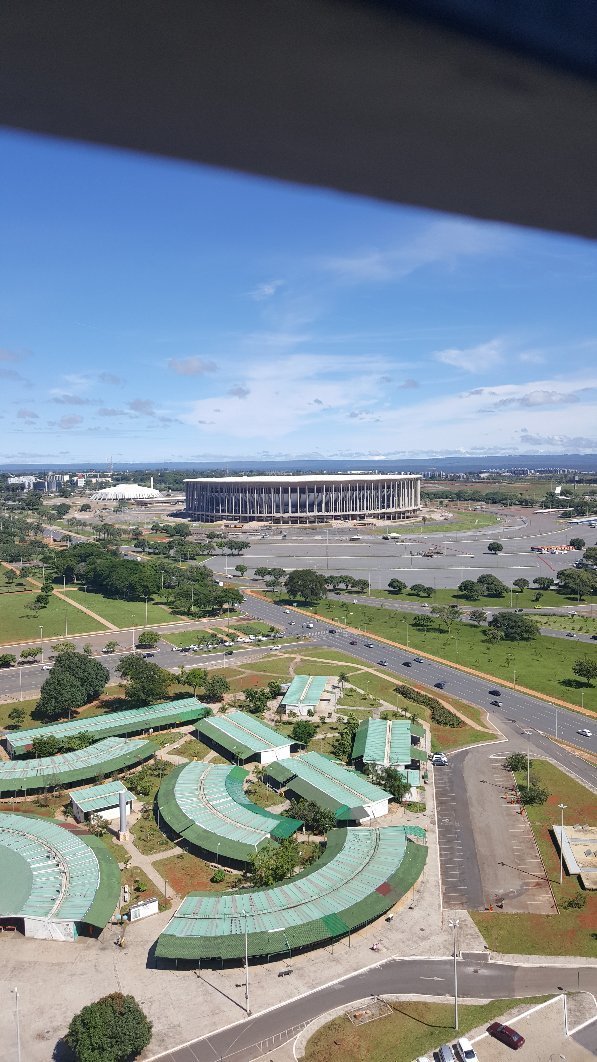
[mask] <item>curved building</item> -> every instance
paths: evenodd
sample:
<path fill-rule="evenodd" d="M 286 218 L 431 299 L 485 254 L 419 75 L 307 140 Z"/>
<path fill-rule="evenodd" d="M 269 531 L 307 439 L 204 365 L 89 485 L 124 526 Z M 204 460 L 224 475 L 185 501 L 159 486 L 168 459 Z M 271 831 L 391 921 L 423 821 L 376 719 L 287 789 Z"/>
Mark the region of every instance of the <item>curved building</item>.
<path fill-rule="evenodd" d="M 160 492 L 152 487 L 148 487 L 130 483 L 123 483 L 101 489 L 91 495 L 92 500 L 103 501 L 142 501 L 159 500 L 164 497 Z"/>
<path fill-rule="evenodd" d="M 204 522 L 216 521 L 286 523 L 319 523 L 334 520 L 357 520 L 371 518 L 389 521 L 415 516 L 420 508 L 420 476 L 403 474 L 349 474 L 343 475 L 275 476 L 204 478 L 186 480 L 186 508 L 192 518 Z"/>

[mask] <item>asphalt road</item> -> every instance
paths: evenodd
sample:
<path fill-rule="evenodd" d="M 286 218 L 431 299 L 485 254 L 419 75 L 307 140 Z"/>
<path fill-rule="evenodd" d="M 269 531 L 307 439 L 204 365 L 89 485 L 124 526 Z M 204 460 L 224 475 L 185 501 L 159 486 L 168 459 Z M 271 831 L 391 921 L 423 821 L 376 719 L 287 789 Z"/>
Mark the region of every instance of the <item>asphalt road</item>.
<path fill-rule="evenodd" d="M 597 721 L 563 708 L 556 708 L 546 701 L 503 687 L 500 694 L 502 709 L 492 707 L 490 701 L 496 698 L 488 692 L 495 687 L 488 681 L 446 665 L 422 658 L 422 663 L 413 663 L 404 676 L 432 687 L 439 681 L 445 682 L 445 692 L 490 711 L 500 726 L 501 721 L 513 720 L 520 725 L 551 736 L 557 736 L 571 745 L 597 754 Z M 387 668 L 398 675 L 402 674 L 404 660 L 413 661 L 413 653 L 393 647 L 367 634 L 349 634 L 336 627 L 337 634 L 329 634 L 329 624 L 312 616 L 313 627 L 309 633 L 319 645 L 341 651 L 375 666 L 381 660 L 387 661 Z M 305 619 L 301 613 L 290 611 L 287 615 L 281 607 L 261 598 L 245 595 L 243 609 L 254 617 L 279 625 L 294 620 L 293 626 L 287 626 L 289 632 Z M 597 784 L 597 768 L 576 759 L 577 774 L 582 774 L 591 785 Z M 583 728 L 592 729 L 592 738 L 579 737 L 577 731 Z M 372 648 L 367 647 L 366 642 L 371 643 Z M 356 639 L 357 645 L 349 644 Z"/>
<path fill-rule="evenodd" d="M 413 995 L 450 995 L 453 986 L 452 959 L 390 959 L 330 985 L 322 987 L 272 1010 L 266 1011 L 158 1057 L 166 1062 L 214 1062 L 232 1059 L 236 1062 L 249 1062 L 293 1039 L 302 1028 L 318 1016 L 340 1006 L 386 993 Z M 547 967 L 495 964 L 485 961 L 486 956 L 479 956 L 479 962 L 465 958 L 458 963 L 459 994 L 461 998 L 511 998 L 555 992 L 560 988 L 571 991 L 580 988 L 597 993 L 597 966 L 580 968 L 551 966 Z"/>

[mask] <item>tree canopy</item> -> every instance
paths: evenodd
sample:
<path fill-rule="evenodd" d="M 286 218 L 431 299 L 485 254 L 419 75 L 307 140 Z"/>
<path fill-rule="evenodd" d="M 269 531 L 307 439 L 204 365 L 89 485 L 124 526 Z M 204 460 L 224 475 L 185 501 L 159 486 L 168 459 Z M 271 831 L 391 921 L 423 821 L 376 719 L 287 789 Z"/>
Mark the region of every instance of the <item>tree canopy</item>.
<path fill-rule="evenodd" d="M 129 654 L 121 658 L 117 671 L 126 682 L 127 699 L 132 703 L 140 706 L 159 702 L 165 700 L 168 696 L 170 686 L 174 680 L 172 675 L 155 663 L 135 654 Z"/>
<path fill-rule="evenodd" d="M 133 996 L 115 992 L 85 1007 L 72 1018 L 65 1038 L 68 1046 L 74 1054 L 77 1062 L 133 1062 L 150 1042 L 152 1033 L 152 1025 Z"/>
<path fill-rule="evenodd" d="M 290 572 L 285 581 L 285 585 L 290 596 L 294 598 L 301 598 L 306 601 L 314 603 L 325 597 L 327 591 L 325 578 L 316 571 L 312 569 L 299 569 Z"/>
<path fill-rule="evenodd" d="M 530 641 L 537 637 L 539 633 L 539 624 L 533 619 L 522 614 L 503 611 L 498 613 L 490 620 L 489 627 L 493 630 L 498 631 L 505 640 L 510 641 Z"/>
<path fill-rule="evenodd" d="M 48 677 L 42 686 L 36 710 L 36 717 L 49 721 L 58 719 L 94 700 L 102 693 L 109 678 L 109 672 L 100 662 L 91 658 L 85 653 L 66 651 L 58 655 Z"/>

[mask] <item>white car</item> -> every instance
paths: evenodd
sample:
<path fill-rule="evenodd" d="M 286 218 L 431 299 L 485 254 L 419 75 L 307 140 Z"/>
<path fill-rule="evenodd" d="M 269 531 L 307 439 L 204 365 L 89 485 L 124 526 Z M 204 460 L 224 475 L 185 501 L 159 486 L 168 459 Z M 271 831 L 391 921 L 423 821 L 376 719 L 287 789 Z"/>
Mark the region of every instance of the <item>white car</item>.
<path fill-rule="evenodd" d="M 591 737 L 593 736 L 592 732 L 585 728 L 577 731 L 578 735 L 590 738 Z"/>
<path fill-rule="evenodd" d="M 50 671 L 52 669 L 52 665 L 48 664 L 42 664 L 41 666 L 41 670 L 48 671 Z"/>
<path fill-rule="evenodd" d="M 459 1062 L 478 1062 L 478 1057 L 470 1041 L 465 1037 L 461 1037 L 454 1045 L 454 1051 Z"/>

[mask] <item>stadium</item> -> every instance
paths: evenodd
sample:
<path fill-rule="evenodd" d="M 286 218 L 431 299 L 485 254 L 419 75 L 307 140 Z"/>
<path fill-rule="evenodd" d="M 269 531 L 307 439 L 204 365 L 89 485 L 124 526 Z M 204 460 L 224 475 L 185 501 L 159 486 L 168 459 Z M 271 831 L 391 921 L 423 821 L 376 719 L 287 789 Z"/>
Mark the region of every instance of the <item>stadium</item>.
<path fill-rule="evenodd" d="M 191 518 L 204 522 L 231 521 L 240 523 L 259 522 L 297 524 L 320 523 L 335 520 L 354 521 L 368 518 L 389 521 L 401 520 L 418 514 L 420 507 L 420 476 L 396 474 L 349 474 L 342 475 L 280 476 L 202 478 L 186 480 L 186 509 Z"/>

